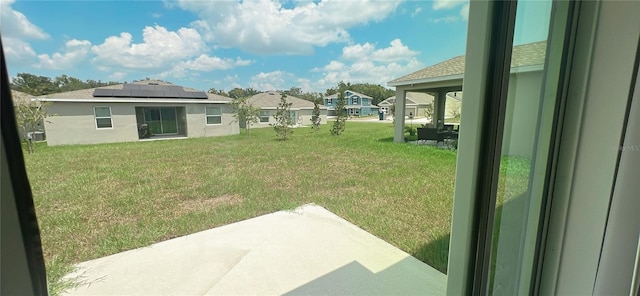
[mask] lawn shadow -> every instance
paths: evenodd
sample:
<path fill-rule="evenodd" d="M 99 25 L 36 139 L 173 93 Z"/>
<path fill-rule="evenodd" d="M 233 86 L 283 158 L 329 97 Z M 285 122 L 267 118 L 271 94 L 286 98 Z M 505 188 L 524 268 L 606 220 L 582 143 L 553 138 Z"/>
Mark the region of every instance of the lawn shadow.
<path fill-rule="evenodd" d="M 378 139 L 377 141 L 380 142 L 386 142 L 390 143 L 394 141 L 394 137 L 392 135 L 391 137 L 387 137 Z"/>
<path fill-rule="evenodd" d="M 447 273 L 448 256 L 449 250 L 450 237 L 450 233 L 447 233 L 428 243 L 424 244 L 416 251 L 412 253 L 412 256 L 427 264 L 445 274 Z"/>

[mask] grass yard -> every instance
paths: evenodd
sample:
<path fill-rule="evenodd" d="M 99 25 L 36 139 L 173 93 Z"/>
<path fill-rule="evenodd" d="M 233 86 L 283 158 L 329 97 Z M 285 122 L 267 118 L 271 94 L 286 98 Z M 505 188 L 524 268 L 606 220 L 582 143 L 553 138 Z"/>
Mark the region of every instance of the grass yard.
<path fill-rule="evenodd" d="M 276 141 L 273 128 L 251 129 L 251 138 L 245 135 L 177 140 L 51 147 L 38 147 L 35 154 L 25 156 L 41 230 L 44 251 L 50 282 L 56 282 L 73 264 L 284 209 L 291 209 L 307 203 L 316 203 L 446 273 L 455 173 L 456 152 L 431 147 L 392 143 L 393 124 L 348 122 L 345 134 L 336 137 L 329 134 L 330 125 L 324 125 L 316 134 L 309 128 L 297 128 L 289 141 Z M 53 286 L 54 293 L 63 286 Z"/>

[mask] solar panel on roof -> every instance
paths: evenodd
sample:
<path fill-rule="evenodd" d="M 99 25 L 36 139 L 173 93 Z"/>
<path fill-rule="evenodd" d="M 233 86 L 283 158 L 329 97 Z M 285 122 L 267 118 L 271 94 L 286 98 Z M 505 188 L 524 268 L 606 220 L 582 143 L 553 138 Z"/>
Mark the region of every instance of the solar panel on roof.
<path fill-rule="evenodd" d="M 194 95 L 193 97 L 197 99 L 208 99 L 208 97 L 206 93 L 202 92 L 194 92 L 193 95 Z"/>
<path fill-rule="evenodd" d="M 95 89 L 93 93 L 93 96 L 96 97 L 109 97 L 113 96 L 113 93 L 114 89 Z"/>
<path fill-rule="evenodd" d="M 134 84 L 124 84 L 123 86 L 123 90 L 138 90 L 140 89 L 140 85 Z"/>
<path fill-rule="evenodd" d="M 165 90 L 164 93 L 164 97 L 169 98 L 180 98 L 178 91 L 172 90 Z"/>
<path fill-rule="evenodd" d="M 131 90 L 123 90 L 115 89 L 113 92 L 112 96 L 115 97 L 131 97 Z"/>

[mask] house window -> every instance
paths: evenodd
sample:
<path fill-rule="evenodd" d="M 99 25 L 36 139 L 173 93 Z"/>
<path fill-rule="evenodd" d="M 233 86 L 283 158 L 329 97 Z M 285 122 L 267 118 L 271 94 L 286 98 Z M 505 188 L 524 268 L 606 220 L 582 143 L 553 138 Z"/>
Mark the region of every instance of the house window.
<path fill-rule="evenodd" d="M 106 106 L 108 107 L 94 107 L 94 113 L 96 124 L 96 128 L 98 129 L 109 128 L 113 128 L 112 120 L 111 115 L 111 111 L 110 107 Z"/>
<path fill-rule="evenodd" d="M 206 107 L 206 124 L 209 125 L 221 124 L 222 122 L 221 118 L 222 120 L 221 108 L 219 107 Z"/>
<path fill-rule="evenodd" d="M 260 121 L 261 123 L 265 123 L 269 122 L 269 111 L 261 111 L 260 116 Z"/>
<path fill-rule="evenodd" d="M 353 97 L 352 99 L 352 103 L 353 105 L 357 105 L 358 103 L 358 98 L 357 97 Z"/>
<path fill-rule="evenodd" d="M 331 105 L 332 103 L 332 99 L 327 99 L 327 105 Z"/>

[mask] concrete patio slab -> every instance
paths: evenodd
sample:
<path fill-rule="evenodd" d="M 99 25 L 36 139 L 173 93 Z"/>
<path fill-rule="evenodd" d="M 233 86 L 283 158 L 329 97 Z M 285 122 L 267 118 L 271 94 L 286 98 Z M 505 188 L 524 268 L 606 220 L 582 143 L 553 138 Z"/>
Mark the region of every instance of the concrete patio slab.
<path fill-rule="evenodd" d="M 319 206 L 306 205 L 291 211 L 282 211 L 158 243 L 151 246 L 124 252 L 78 264 L 76 271 L 66 276 L 81 283 L 78 287 L 66 292 L 67 295 L 304 295 L 441 295 L 445 293 L 446 276 L 431 267 Z"/>

